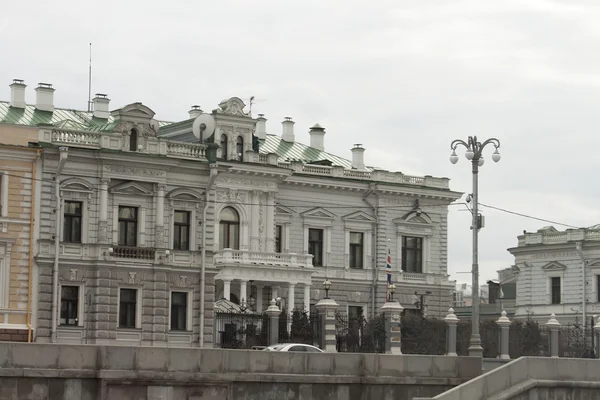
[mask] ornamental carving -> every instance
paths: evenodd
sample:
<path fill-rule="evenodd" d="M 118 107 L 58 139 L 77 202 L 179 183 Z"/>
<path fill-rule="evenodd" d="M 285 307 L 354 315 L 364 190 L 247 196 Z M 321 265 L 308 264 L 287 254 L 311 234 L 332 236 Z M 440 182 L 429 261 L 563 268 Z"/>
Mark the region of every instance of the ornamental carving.
<path fill-rule="evenodd" d="M 115 165 L 105 165 L 104 167 L 105 171 L 110 172 L 127 175 L 133 175 L 153 177 L 166 177 L 166 171 L 154 170 L 143 168 L 134 167 L 130 167 Z"/>
<path fill-rule="evenodd" d="M 164 248 L 165 236 L 164 226 L 158 224 L 155 228 L 155 247 L 160 248 Z"/>
<path fill-rule="evenodd" d="M 98 226 L 98 242 L 103 244 L 108 242 L 108 221 L 104 221 L 100 220 Z"/>
<path fill-rule="evenodd" d="M 227 100 L 224 100 L 219 104 L 220 110 L 217 111 L 220 113 L 225 114 L 242 116 L 246 116 L 243 110 L 245 106 L 244 102 L 238 97 L 233 97 Z"/>
<path fill-rule="evenodd" d="M 136 272 L 128 272 L 128 284 L 135 284 L 136 280 Z"/>
<path fill-rule="evenodd" d="M 247 179 L 234 177 L 224 177 L 220 179 L 224 183 L 234 185 L 239 185 L 255 187 L 266 188 L 275 188 L 276 184 L 274 182 L 270 182 L 256 181 L 251 179 Z"/>
<path fill-rule="evenodd" d="M 197 279 L 195 277 L 191 277 L 183 275 L 170 275 L 168 280 L 169 280 L 171 289 L 172 288 L 190 288 L 197 283 Z"/>
<path fill-rule="evenodd" d="M 218 192 L 217 194 L 218 202 L 223 203 L 241 203 L 245 201 L 245 195 L 234 190 L 230 190 L 227 192 Z"/>

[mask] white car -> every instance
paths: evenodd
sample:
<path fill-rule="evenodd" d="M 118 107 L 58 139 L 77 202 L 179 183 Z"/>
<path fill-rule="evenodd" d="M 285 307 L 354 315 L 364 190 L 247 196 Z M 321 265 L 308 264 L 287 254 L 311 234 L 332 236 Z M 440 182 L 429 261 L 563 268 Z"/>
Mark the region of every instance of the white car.
<path fill-rule="evenodd" d="M 324 353 L 324 351 L 314 346 L 305 344 L 297 343 L 287 343 L 283 344 L 280 344 L 269 346 L 263 350 L 266 351 L 272 351 L 293 352 L 297 352 L 320 353 Z"/>

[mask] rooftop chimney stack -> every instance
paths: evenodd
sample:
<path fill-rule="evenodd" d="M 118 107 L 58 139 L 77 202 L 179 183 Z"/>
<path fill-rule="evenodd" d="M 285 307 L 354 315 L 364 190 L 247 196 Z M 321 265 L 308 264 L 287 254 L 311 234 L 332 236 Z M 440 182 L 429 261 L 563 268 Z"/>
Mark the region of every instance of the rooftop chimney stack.
<path fill-rule="evenodd" d="M 282 138 L 283 141 L 291 143 L 295 142 L 294 130 L 294 126 L 295 122 L 292 119 L 292 117 L 285 117 L 283 122 L 282 123 L 283 127 Z"/>
<path fill-rule="evenodd" d="M 108 119 L 110 115 L 109 108 L 110 99 L 108 98 L 106 94 L 97 93 L 93 99 L 93 117 L 103 119 Z"/>
<path fill-rule="evenodd" d="M 190 119 L 194 119 L 203 114 L 203 111 L 199 105 L 193 105 L 189 111 L 189 115 Z"/>
<path fill-rule="evenodd" d="M 10 107 L 19 108 L 23 109 L 26 107 L 25 96 L 25 90 L 26 86 L 24 80 L 18 79 L 13 79 L 13 83 L 10 86 L 11 90 L 11 94 Z"/>
<path fill-rule="evenodd" d="M 44 83 L 38 83 L 38 87 L 35 89 L 36 93 L 36 102 L 35 107 L 37 110 L 44 111 L 53 112 L 54 110 L 53 97 L 55 89 L 52 88 L 52 84 Z"/>
<path fill-rule="evenodd" d="M 324 152 L 324 141 L 325 129 L 317 123 L 309 129 L 310 141 L 310 146 Z"/>
<path fill-rule="evenodd" d="M 361 144 L 355 144 L 353 148 L 351 149 L 352 153 L 352 168 L 354 169 L 363 170 L 365 169 L 364 160 L 364 153 L 365 149 L 363 148 Z"/>
<path fill-rule="evenodd" d="M 264 114 L 258 114 L 258 116 L 256 124 L 255 136 L 260 139 L 263 140 L 267 139 L 266 138 L 266 123 L 267 119 L 264 116 Z"/>

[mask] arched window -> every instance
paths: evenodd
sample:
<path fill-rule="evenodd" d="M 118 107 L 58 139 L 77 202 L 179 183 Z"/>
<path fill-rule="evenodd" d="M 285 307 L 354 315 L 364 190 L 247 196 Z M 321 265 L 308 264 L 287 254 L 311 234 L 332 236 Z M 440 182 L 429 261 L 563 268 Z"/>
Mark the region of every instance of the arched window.
<path fill-rule="evenodd" d="M 220 249 L 228 248 L 235 249 L 239 249 L 240 235 L 240 220 L 238 212 L 230 207 L 226 207 L 221 211 L 219 220 L 220 224 Z"/>
<path fill-rule="evenodd" d="M 135 129 L 131 129 L 130 134 L 130 143 L 129 145 L 130 151 L 137 151 L 138 149 L 138 137 L 137 130 Z"/>
<path fill-rule="evenodd" d="M 221 137 L 220 141 L 221 153 L 221 158 L 225 160 L 227 160 L 228 150 L 228 144 L 227 137 L 224 133 Z"/>
<path fill-rule="evenodd" d="M 238 136 L 236 144 L 236 154 L 239 160 L 242 161 L 243 161 L 243 144 L 244 146 L 243 138 L 240 136 Z"/>

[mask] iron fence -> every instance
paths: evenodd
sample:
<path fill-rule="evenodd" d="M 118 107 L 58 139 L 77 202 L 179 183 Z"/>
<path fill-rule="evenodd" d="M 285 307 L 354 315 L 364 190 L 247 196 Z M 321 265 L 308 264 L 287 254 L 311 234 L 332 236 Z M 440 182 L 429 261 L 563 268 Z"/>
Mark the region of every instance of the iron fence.
<path fill-rule="evenodd" d="M 268 335 L 269 319 L 267 314 L 258 314 L 250 312 L 241 313 L 239 312 L 215 312 L 215 346 L 222 348 L 244 349 L 251 348 L 255 346 L 268 346 Z"/>
<path fill-rule="evenodd" d="M 336 313 L 336 347 L 338 352 L 384 353 L 386 336 L 385 323 L 383 315 L 378 315 L 368 321 L 363 316 L 355 317 L 350 317 L 344 314 Z"/>

